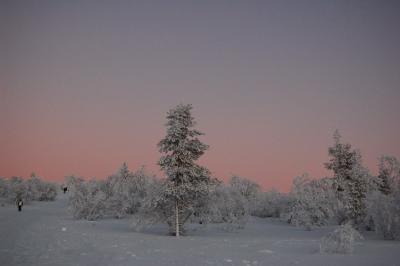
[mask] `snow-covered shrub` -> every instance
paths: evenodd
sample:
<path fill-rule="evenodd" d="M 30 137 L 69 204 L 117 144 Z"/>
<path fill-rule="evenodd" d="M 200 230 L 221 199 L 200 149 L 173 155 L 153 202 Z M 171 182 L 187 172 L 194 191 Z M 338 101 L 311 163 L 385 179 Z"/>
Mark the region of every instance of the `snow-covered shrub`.
<path fill-rule="evenodd" d="M 39 194 L 40 192 L 38 199 L 40 201 L 54 201 L 57 195 L 57 185 L 53 183 L 49 182 L 41 182 L 39 189 Z"/>
<path fill-rule="evenodd" d="M 6 178 L 0 177 L 0 205 L 3 206 L 4 206 L 7 201 L 9 192 L 8 182 Z"/>
<path fill-rule="evenodd" d="M 248 200 L 237 190 L 231 186 L 227 186 L 223 184 L 218 184 L 210 193 L 210 195 L 204 208 L 198 210 L 198 214 L 199 220 L 203 223 L 220 223 L 223 229 L 230 231 L 237 228 L 244 228 L 244 227 L 248 220 L 250 213 Z"/>
<path fill-rule="evenodd" d="M 328 179 L 312 180 L 308 179 L 307 175 L 302 175 L 304 176 L 294 178 L 292 192 L 293 202 L 289 214 L 289 222 L 297 226 L 303 226 L 310 231 L 313 226 L 319 226 L 327 224 L 329 220 L 333 215 L 334 212 L 333 207 L 333 194 L 331 188 L 331 184 Z"/>
<path fill-rule="evenodd" d="M 57 194 L 57 186 L 53 183 L 44 181 L 34 175 L 33 174 L 30 178 L 25 180 L 21 177 L 12 177 L 7 179 L 0 177 L 0 197 L 3 203 L 7 202 L 13 204 L 18 199 L 22 199 L 26 203 L 32 201 L 43 201 L 54 200 Z"/>
<path fill-rule="evenodd" d="M 379 191 L 377 191 L 370 193 L 367 200 L 368 212 L 369 216 L 372 217 L 373 224 L 377 233 L 381 234 L 384 239 L 389 240 L 396 240 L 400 239 L 400 190 L 392 190 L 392 193 L 388 194 L 387 195 Z"/>
<path fill-rule="evenodd" d="M 73 217 L 77 219 L 84 219 L 92 221 L 100 218 L 104 216 L 105 210 L 105 202 L 106 196 L 104 192 L 100 190 L 99 183 L 93 180 L 86 182 L 81 178 L 71 176 L 67 178 L 67 183 L 70 191 L 69 198 L 69 209 L 72 213 Z"/>
<path fill-rule="evenodd" d="M 147 196 L 148 191 L 151 187 L 154 181 L 155 177 L 147 174 L 144 167 L 143 167 L 128 176 L 127 184 L 124 188 L 124 194 L 126 198 L 127 202 L 127 206 L 126 210 L 128 214 L 132 214 L 137 213 L 143 202 Z"/>
<path fill-rule="evenodd" d="M 232 176 L 229 182 L 229 186 L 235 191 L 241 194 L 248 202 L 248 207 L 250 208 L 250 212 L 251 212 L 256 209 L 256 207 L 261 190 L 260 185 L 253 181 L 243 177 L 236 176 Z"/>
<path fill-rule="evenodd" d="M 7 198 L 9 191 L 9 189 L 7 179 L 6 179 L 2 177 L 0 177 L 0 198 L 4 198 L 3 199 Z"/>
<path fill-rule="evenodd" d="M 118 218 L 124 217 L 128 214 L 133 214 L 137 212 L 142 204 L 146 195 L 148 188 L 153 181 L 154 177 L 147 174 L 145 171 L 144 167 L 134 172 L 129 171 L 126 163 L 124 163 L 116 174 L 109 177 L 106 181 L 102 181 L 100 186 L 102 191 L 106 194 L 106 209 L 107 215 Z"/>
<path fill-rule="evenodd" d="M 279 218 L 288 206 L 288 202 L 287 195 L 281 193 L 274 189 L 264 192 L 260 192 L 257 198 L 256 203 L 253 210 L 251 214 L 255 216 L 264 218 L 265 217 L 272 217 Z"/>
<path fill-rule="evenodd" d="M 146 174 L 144 167 L 135 172 L 130 172 L 125 162 L 117 173 L 109 177 L 105 180 L 92 180 L 87 182 L 80 178 L 72 176 L 66 178 L 66 182 L 69 192 L 69 205 L 74 217 L 92 220 L 106 217 L 121 218 L 129 214 L 134 214 L 140 209 L 147 197 L 147 193 L 151 190 L 152 183 L 155 182 L 155 178 Z"/>
<path fill-rule="evenodd" d="M 27 195 L 27 199 L 30 200 L 35 201 L 33 200 L 40 201 L 52 201 L 56 198 L 57 194 L 57 188 L 56 184 L 48 182 L 46 182 L 42 180 L 38 177 L 34 175 L 33 174 L 30 178 L 25 181 L 26 185 Z"/>
<path fill-rule="evenodd" d="M 27 195 L 27 199 L 31 201 L 36 200 L 38 197 L 39 193 L 38 189 L 40 185 L 40 180 L 36 176 L 32 176 L 24 182 L 26 182 Z"/>
<path fill-rule="evenodd" d="M 174 214 L 170 205 L 169 207 L 170 202 L 165 199 L 164 193 L 166 184 L 166 180 L 153 179 L 149 184 L 147 188 L 146 194 L 137 213 L 133 216 L 131 226 L 135 231 L 140 231 L 145 228 L 157 223 L 163 223 L 173 218 Z"/>
<path fill-rule="evenodd" d="M 367 205 L 368 215 L 366 221 L 365 220 L 368 229 L 374 229 L 377 233 L 381 234 L 383 238 L 389 240 L 400 239 L 400 163 L 395 156 L 381 156 L 379 159 L 379 174 L 371 183 L 367 199 Z"/>
<path fill-rule="evenodd" d="M 27 188 L 26 184 L 22 178 L 20 177 L 12 176 L 8 181 L 8 190 L 9 188 L 8 195 L 8 200 L 10 203 L 14 203 L 16 199 L 21 199 L 25 202 L 29 200 L 27 194 Z"/>
<path fill-rule="evenodd" d="M 340 253 L 345 254 L 353 252 L 354 248 L 355 241 L 363 239 L 362 235 L 356 230 L 352 227 L 350 223 L 346 223 L 327 235 L 322 238 L 320 244 L 320 252 L 325 253 Z"/>

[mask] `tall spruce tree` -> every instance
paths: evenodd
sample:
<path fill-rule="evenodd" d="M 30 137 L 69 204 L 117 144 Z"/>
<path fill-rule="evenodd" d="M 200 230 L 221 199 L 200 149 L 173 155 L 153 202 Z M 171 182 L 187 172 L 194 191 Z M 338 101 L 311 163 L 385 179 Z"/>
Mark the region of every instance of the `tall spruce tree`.
<path fill-rule="evenodd" d="M 369 175 L 368 171 L 362 164 L 361 155 L 358 150 L 353 150 L 350 144 L 341 142 L 341 137 L 337 129 L 334 134 L 334 140 L 335 142 L 333 146 L 329 148 L 328 152 L 331 158 L 329 162 L 324 164 L 328 170 L 332 170 L 334 174 L 333 179 L 333 185 L 344 212 L 343 222 L 351 221 L 355 226 L 359 226 L 364 220 L 366 213 L 365 197 L 368 189 Z"/>
<path fill-rule="evenodd" d="M 209 187 L 211 181 L 210 176 L 210 172 L 204 167 L 198 165 L 194 162 L 201 157 L 208 148 L 208 146 L 200 141 L 197 137 L 204 134 L 193 128 L 196 124 L 194 119 L 191 114 L 192 106 L 180 104 L 167 112 L 167 124 L 166 122 L 167 132 L 166 137 L 158 143 L 159 151 L 163 154 L 158 163 L 161 168 L 167 176 L 167 180 L 164 193 L 169 203 L 170 208 L 172 208 L 173 218 L 167 221 L 170 227 L 171 234 L 178 236 L 184 232 L 183 225 L 189 218 L 193 214 L 196 204 L 208 195 Z"/>

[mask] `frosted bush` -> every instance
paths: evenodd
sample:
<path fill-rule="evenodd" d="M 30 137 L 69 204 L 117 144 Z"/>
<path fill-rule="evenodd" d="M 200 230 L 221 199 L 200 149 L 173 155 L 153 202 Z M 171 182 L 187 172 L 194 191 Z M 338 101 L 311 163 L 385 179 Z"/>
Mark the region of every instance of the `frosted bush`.
<path fill-rule="evenodd" d="M 105 210 L 105 201 L 106 197 L 105 193 L 101 191 L 99 187 L 99 183 L 93 180 L 86 183 L 82 178 L 77 178 L 72 176 L 68 178 L 68 186 L 70 191 L 69 198 L 69 209 L 72 213 L 73 217 L 77 219 L 84 219 L 92 221 L 100 218 L 104 216 Z"/>
<path fill-rule="evenodd" d="M 20 177 L 12 177 L 8 179 L 0 177 L 0 197 L 2 200 L 2 202 L 14 203 L 18 199 L 22 199 L 25 203 L 31 201 L 43 201 L 54 200 L 57 194 L 57 186 L 53 183 L 44 181 L 37 177 L 33 175 L 30 179 L 25 180 Z"/>
<path fill-rule="evenodd" d="M 362 240 L 363 238 L 361 234 L 356 230 L 352 227 L 350 223 L 341 226 L 321 239 L 320 246 L 320 252 L 325 253 L 338 253 L 345 254 L 352 253 L 354 249 L 354 245 L 357 240 Z"/>
<path fill-rule="evenodd" d="M 40 187 L 39 190 L 40 193 L 38 199 L 40 201 L 54 201 L 57 195 L 57 187 L 55 184 L 47 182 L 42 182 Z"/>
<path fill-rule="evenodd" d="M 247 199 L 243 197 L 243 195 L 235 189 L 230 186 L 226 186 L 220 183 L 210 194 L 206 207 L 201 211 L 199 215 L 201 220 L 206 223 L 219 223 L 224 230 L 230 231 L 236 229 L 244 228 L 244 227 L 248 220 L 250 215 L 249 208 L 249 203 Z"/>
<path fill-rule="evenodd" d="M 165 200 L 164 194 L 166 182 L 166 180 L 161 180 L 153 179 L 153 182 L 150 182 L 148 186 L 146 191 L 146 195 L 143 199 L 142 203 L 137 213 L 132 217 L 131 227 L 136 231 L 140 231 L 145 228 L 157 223 L 163 223 L 172 219 L 174 214 L 171 210 L 172 209 L 169 202 Z"/>
<path fill-rule="evenodd" d="M 7 198 L 9 192 L 8 183 L 6 179 L 2 177 L 0 177 L 0 198 Z"/>
<path fill-rule="evenodd" d="M 371 193 L 368 197 L 368 213 L 370 217 L 372 217 L 374 227 L 377 233 L 382 235 L 383 238 L 387 240 L 396 240 L 400 239 L 400 191 L 397 190 L 390 194 L 386 195 L 378 191 Z"/>
<path fill-rule="evenodd" d="M 371 223 L 378 234 L 381 234 L 384 239 L 391 240 L 400 239 L 400 162 L 394 156 L 382 156 L 379 160 L 379 175 L 376 177 L 375 182 L 378 188 L 369 192 L 367 199 L 367 207 L 369 220 L 372 220 Z"/>
<path fill-rule="evenodd" d="M 270 191 L 264 192 L 259 193 L 255 206 L 251 214 L 258 217 L 272 217 L 279 218 L 288 206 L 288 200 L 287 195 L 283 194 L 279 192 L 272 188 Z"/>
<path fill-rule="evenodd" d="M 7 180 L 5 178 L 1 177 L 0 178 L 0 206 L 5 206 L 5 204 L 7 201 L 9 191 L 8 184 Z"/>
<path fill-rule="evenodd" d="M 303 226 L 310 231 L 313 226 L 320 226 L 328 223 L 334 212 L 333 201 L 334 203 L 334 196 L 329 179 L 313 180 L 308 179 L 307 175 L 303 175 L 303 176 L 295 178 L 293 182 L 293 188 L 291 193 L 293 202 L 290 209 L 289 216 L 289 223 L 299 226 Z"/>
<path fill-rule="evenodd" d="M 26 184 L 22 178 L 13 176 L 8 181 L 8 189 L 7 198 L 10 203 L 14 203 L 16 199 L 21 199 L 25 202 L 29 200 L 27 196 L 27 188 Z"/>
<path fill-rule="evenodd" d="M 107 215 L 118 218 L 121 218 L 129 214 L 133 214 L 137 213 L 140 207 L 141 207 L 149 189 L 151 183 L 154 182 L 154 177 L 146 174 L 144 167 L 134 172 L 130 172 L 127 167 L 126 163 L 124 163 L 117 173 L 111 176 L 105 181 L 101 182 L 101 189 L 106 195 L 106 209 Z"/>
<path fill-rule="evenodd" d="M 27 199 L 29 200 L 44 201 L 54 201 L 57 195 L 57 187 L 54 183 L 46 182 L 42 180 L 38 177 L 33 174 L 30 178 L 25 181 L 26 185 L 27 195 Z"/>

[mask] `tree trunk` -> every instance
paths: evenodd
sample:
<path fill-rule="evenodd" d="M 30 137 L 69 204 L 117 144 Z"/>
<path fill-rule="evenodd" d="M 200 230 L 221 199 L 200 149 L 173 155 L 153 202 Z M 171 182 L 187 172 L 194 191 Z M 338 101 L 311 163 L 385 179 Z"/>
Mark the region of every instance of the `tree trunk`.
<path fill-rule="evenodd" d="M 180 233 L 179 230 L 180 232 L 179 223 L 179 214 L 178 201 L 176 198 L 175 203 L 175 220 L 176 218 L 175 223 L 175 233 L 176 237 L 179 237 Z"/>

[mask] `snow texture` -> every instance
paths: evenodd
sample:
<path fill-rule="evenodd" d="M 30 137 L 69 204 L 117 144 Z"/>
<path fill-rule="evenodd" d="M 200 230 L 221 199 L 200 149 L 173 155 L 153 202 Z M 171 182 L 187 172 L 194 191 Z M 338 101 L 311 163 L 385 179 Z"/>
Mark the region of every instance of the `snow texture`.
<path fill-rule="evenodd" d="M 94 265 L 98 266 L 113 265 L 223 265 L 325 265 L 361 265 L 365 266 L 372 265 L 400 265 L 400 242 L 379 240 L 374 233 L 370 232 L 365 235 L 365 240 L 357 244 L 352 255 L 330 254 L 320 254 L 319 249 L 320 238 L 337 227 L 321 227 L 309 232 L 271 218 L 264 219 L 251 217 L 245 229 L 234 232 L 227 232 L 214 225 L 203 227 L 193 224 L 188 224 L 189 235 L 178 239 L 167 235 L 167 227 L 163 223 L 140 233 L 131 231 L 128 219 L 106 219 L 98 221 L 74 220 L 67 212 L 67 195 L 61 195 L 53 202 L 35 202 L 25 207 L 22 212 L 18 212 L 15 206 L 9 205 L 0 208 L 0 264 L 9 266 L 18 265 Z"/>

